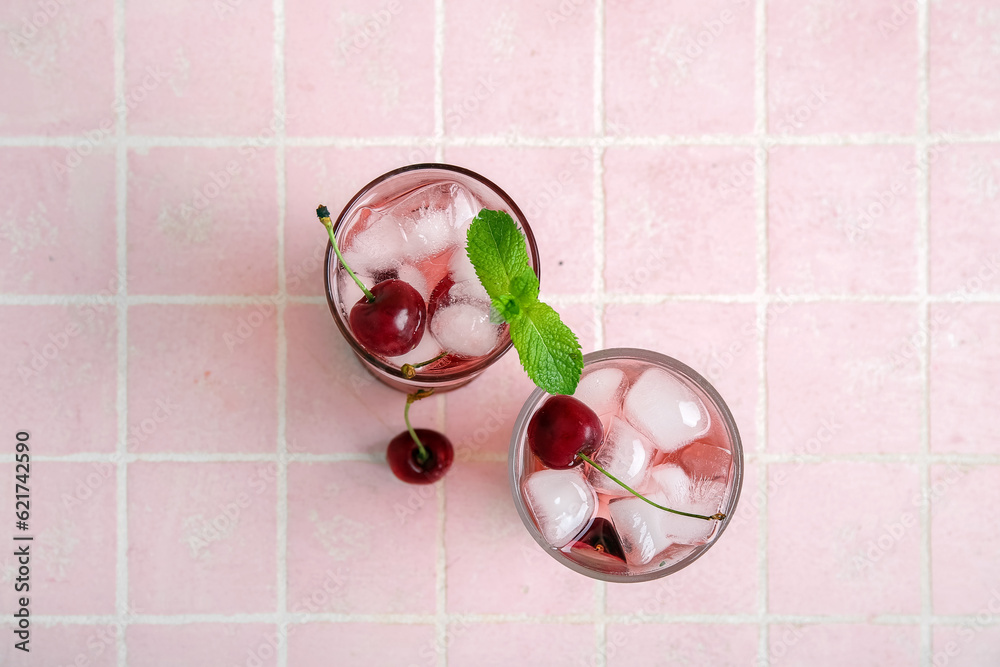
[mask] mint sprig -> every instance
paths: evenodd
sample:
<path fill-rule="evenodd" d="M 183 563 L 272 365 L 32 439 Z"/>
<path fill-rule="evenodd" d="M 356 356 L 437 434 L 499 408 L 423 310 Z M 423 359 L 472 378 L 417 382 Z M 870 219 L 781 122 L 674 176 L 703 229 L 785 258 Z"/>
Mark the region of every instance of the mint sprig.
<path fill-rule="evenodd" d="M 509 326 L 511 339 L 518 352 L 522 366 L 535 384 L 551 394 L 574 394 L 584 366 L 579 340 L 550 306 L 538 300 L 539 280 L 531 268 L 524 235 L 508 213 L 483 208 L 473 221 L 467 233 L 467 253 L 479 279 L 490 298 L 493 309 Z"/>

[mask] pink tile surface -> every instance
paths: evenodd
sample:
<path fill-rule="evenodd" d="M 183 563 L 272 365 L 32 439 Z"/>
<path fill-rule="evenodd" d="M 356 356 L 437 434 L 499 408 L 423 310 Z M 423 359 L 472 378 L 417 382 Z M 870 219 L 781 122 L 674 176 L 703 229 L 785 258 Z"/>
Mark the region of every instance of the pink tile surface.
<path fill-rule="evenodd" d="M 893 625 L 775 625 L 771 627 L 769 649 L 770 664 L 776 667 L 832 667 L 849 664 L 859 667 L 879 667 L 885 665 L 899 665 L 918 664 L 920 660 L 920 632 L 918 627 Z"/>
<path fill-rule="evenodd" d="M 891 146 L 852 146 L 848 147 L 784 147 L 774 150 L 769 157 L 769 289 L 791 293 L 911 294 L 917 286 L 917 156 L 911 147 Z"/>
<path fill-rule="evenodd" d="M 274 608 L 276 592 L 276 469 L 272 463 L 153 463 L 139 462 L 128 466 L 129 517 L 129 599 L 138 613 L 155 614 L 202 613 L 264 613 Z"/>
<path fill-rule="evenodd" d="M 0 14 L 0 338 L 1 404 L 0 494 L 10 512 L 16 431 L 31 431 L 32 649 L 30 660 L 3 643 L 0 664 L 90 667 L 348 665 L 906 665 L 995 667 L 1000 645 L 1000 536 L 989 517 L 999 489 L 996 427 L 1000 275 L 1000 11 L 989 1 L 511 0 L 248 1 L 9 0 Z M 558 565 L 526 533 L 510 499 L 506 457 L 514 421 L 532 387 L 512 352 L 467 387 L 414 405 L 413 425 L 442 430 L 456 446 L 455 466 L 439 485 L 409 488 L 384 465 L 387 440 L 403 430 L 404 397 L 366 375 L 325 306 L 321 264 L 328 241 L 313 212 L 321 202 L 337 213 L 364 184 L 394 167 L 438 159 L 468 167 L 499 183 L 527 214 L 541 250 L 542 292 L 579 336 L 584 351 L 619 345 L 651 348 L 686 362 L 716 385 L 735 415 L 747 455 L 742 501 L 723 539 L 692 567 L 655 583 L 602 585 Z M 0 630 L 11 631 L 13 551 L 0 554 Z"/>
<path fill-rule="evenodd" d="M 669 664 L 718 665 L 727 667 L 754 664 L 756 659 L 758 630 L 756 626 L 743 624 L 727 625 L 724 629 L 705 625 L 683 624 L 642 624 L 638 625 L 609 625 L 607 632 L 607 654 L 609 667 L 625 667 L 636 664 L 646 659 L 664 660 Z"/>
<path fill-rule="evenodd" d="M 994 223 L 1000 213 L 1000 147 L 994 145 L 980 146 L 957 144 L 942 144 L 929 156 L 931 180 L 930 192 L 931 288 L 934 293 L 953 295 L 960 298 L 970 295 L 1000 293 L 1000 232 Z"/>
<path fill-rule="evenodd" d="M 938 452 L 996 453 L 1000 440 L 990 417 L 1000 405 L 993 390 L 993 382 L 1000 372 L 1000 357 L 995 344 L 1000 336 L 1000 309 L 995 305 L 975 304 L 957 305 L 934 305 L 931 311 L 931 349 L 932 381 L 930 389 L 931 408 L 934 417 L 931 422 L 931 449 Z"/>
<path fill-rule="evenodd" d="M 595 641 L 595 630 L 592 624 L 569 625 L 512 623 L 508 624 L 449 624 L 447 638 L 451 639 L 448 654 L 449 665 L 456 667 L 506 667 L 513 664 L 550 665 L 554 667 L 573 667 L 583 664 L 590 664 L 594 657 Z"/>
<path fill-rule="evenodd" d="M 832 462 L 820 465 L 804 464 L 777 464 L 769 466 L 768 577 L 768 606 L 773 612 L 783 614 L 915 614 L 920 612 L 920 590 L 912 584 L 920 578 L 920 543 L 923 538 L 919 522 L 920 487 L 917 466 L 910 464 L 851 463 Z M 804 524 L 804 517 L 822 517 L 822 521 Z M 816 493 L 820 488 L 831 492 Z"/>
<path fill-rule="evenodd" d="M 755 21 L 753 3 L 746 0 L 716 0 L 700 3 L 614 0 L 607 3 L 605 11 L 605 65 L 606 119 L 609 133 L 626 135 L 695 134 L 714 132 L 749 133 L 754 127 L 754 43 Z"/>
<path fill-rule="evenodd" d="M 347 462 L 339 464 L 291 464 L 288 471 L 288 542 L 296 547 L 288 555 L 288 598 L 308 610 L 334 613 L 433 613 L 435 606 L 435 499 L 424 489 L 397 484 L 386 466 L 367 462 Z M 312 596 L 317 588 L 329 593 L 314 601 Z"/>
<path fill-rule="evenodd" d="M 769 311 L 767 363 L 770 450 L 801 454 L 917 452 L 919 445 L 922 392 L 919 371 L 920 331 L 916 308 L 902 304 L 776 304 Z"/>
<path fill-rule="evenodd" d="M 974 667 L 995 664 L 1000 660 L 1000 627 L 974 622 L 960 626 L 939 626 L 934 629 L 933 638 L 933 658 L 935 662 L 956 667 Z M 1000 610 L 1000 603 L 994 603 L 994 608 Z"/>
<path fill-rule="evenodd" d="M 997 31 L 1000 26 L 1000 9 L 989 3 L 932 3 L 930 7 L 930 41 L 933 57 L 930 62 L 929 76 L 931 128 L 940 131 L 962 131 L 983 132 L 996 131 L 1000 126 L 1000 52 L 997 48 Z"/>
<path fill-rule="evenodd" d="M 277 206 L 273 149 L 247 146 L 236 149 L 162 148 L 129 154 L 129 204 L 128 208 L 129 290 L 141 294 L 273 294 L 277 287 L 277 237 L 275 233 Z"/>
<path fill-rule="evenodd" d="M 752 174 L 753 160 L 738 149 L 709 147 L 671 148 L 611 148 L 605 156 L 606 236 L 607 255 L 604 275 L 607 291 L 651 293 L 751 293 L 755 286 L 755 235 L 753 225 L 754 198 L 751 180 L 734 187 L 734 177 L 748 160 Z M 706 199 L 714 203 L 705 208 Z"/>
<path fill-rule="evenodd" d="M 103 137 L 114 132 L 114 41 L 113 26 L 114 4 L 113 0 L 63 0 L 48 2 L 33 0 L 13 0 L 5 3 L 0 13 L 0 21 L 5 45 L 0 51 L 0 81 L 7 92 L 0 101 L 0 134 L 67 134 L 93 130 L 95 137 Z"/>
<path fill-rule="evenodd" d="M 261 2 L 218 2 L 209 8 L 195 0 L 186 0 L 166 4 L 148 0 L 131 1 L 126 7 L 125 28 L 126 41 L 125 96 L 130 131 L 145 134 L 183 135 L 261 135 L 265 138 L 273 137 L 272 92 L 274 50 L 270 48 L 274 31 L 271 7 Z"/>
<path fill-rule="evenodd" d="M 82 307 L 50 306 L 0 306 L 0 336 L 5 344 L 0 350 L 0 366 L 7 381 L 0 395 L 5 408 L 0 419 L 0 425 L 7 434 L 27 429 L 46 454 L 62 454 L 114 451 L 117 434 L 117 360 L 116 355 L 117 325 L 114 307 L 109 305 L 93 305 Z M 87 438 L 78 437 L 82 431 Z"/>
<path fill-rule="evenodd" d="M 335 646 L 336 664 L 340 667 L 366 667 L 379 664 L 392 665 L 411 665 L 415 667 L 431 667 L 437 664 L 437 645 L 434 626 L 430 624 L 321 623 L 320 623 L 290 626 L 288 636 L 288 664 L 300 667 L 326 667 L 330 664 L 331 648 Z"/>
<path fill-rule="evenodd" d="M 117 292 L 119 276 L 115 262 L 114 156 L 107 149 L 90 146 L 90 150 L 48 148 L 0 147 L 0 171 L 5 175 L 0 184 L 0 195 L 4 203 L 0 211 L 0 245 L 3 261 L 0 265 L 0 288 L 7 294 L 102 293 L 109 297 Z M 69 225 L 68 220 L 87 220 L 87 225 Z"/>
<path fill-rule="evenodd" d="M 261 667 L 273 667 L 277 664 L 276 647 L 279 641 L 276 626 L 256 623 L 232 624 L 213 624 L 165 625 L 132 625 L 127 630 L 128 653 L 129 664 L 138 667 L 161 667 L 164 663 L 164 656 L 169 656 L 173 664 L 195 667 L 215 667 L 221 665 L 237 665 L 252 664 Z"/>
<path fill-rule="evenodd" d="M 816 2 L 803 3 L 792 0 L 773 0 L 767 4 L 768 26 L 768 118 L 771 131 L 779 133 L 810 134 L 829 132 L 876 132 L 906 133 L 915 130 L 918 87 L 918 51 L 916 5 L 889 0 L 850 0 L 835 4 Z"/>
<path fill-rule="evenodd" d="M 507 135 L 515 133 L 531 136 L 574 136 L 589 133 L 593 128 L 593 75 L 594 13 L 587 2 L 545 6 L 529 0 L 511 0 L 498 11 L 480 0 L 450 0 L 446 10 L 443 74 L 444 131 L 453 137 L 483 134 Z"/>
<path fill-rule="evenodd" d="M 1000 467 L 986 466 L 971 471 L 941 465 L 933 467 L 931 478 L 931 544 L 933 603 L 935 613 L 976 615 L 977 621 L 981 613 L 994 618 L 1000 613 L 1000 576 L 995 567 L 997 554 L 1000 549 L 1000 531 L 995 524 L 972 524 L 962 520 L 963 516 L 979 507 L 987 507 L 996 503 L 1000 487 Z"/>
<path fill-rule="evenodd" d="M 116 494 L 116 466 L 110 463 L 42 462 L 28 463 L 28 486 L 30 490 L 28 530 L 15 532 L 34 538 L 29 542 L 11 542 L 0 559 L 0 579 L 5 593 L 0 600 L 12 615 L 15 601 L 28 592 L 30 613 L 49 615 L 69 614 L 88 615 L 110 614 L 115 612 Z M 14 511 L 15 484 L 25 480 L 15 480 L 15 474 L 23 475 L 26 468 L 15 469 L 15 463 L 2 463 L 0 467 L 0 490 L 9 501 L 12 516 Z M 22 564 L 14 554 L 24 544 L 28 544 L 29 558 L 28 591 L 20 591 L 16 599 L 14 586 L 21 574 L 19 568 Z M 35 446 L 35 457 L 44 443 L 33 437 L 27 441 Z"/>
<path fill-rule="evenodd" d="M 277 425 L 275 352 L 276 308 L 272 303 L 246 307 L 158 305 L 139 306 L 130 310 L 129 335 L 130 361 L 129 365 L 128 446 L 130 451 L 158 451 L 259 452 L 274 451 Z M 254 397 L 254 410 L 245 410 L 248 397 Z"/>
<path fill-rule="evenodd" d="M 332 4 L 290 3 L 287 8 L 285 34 L 287 127 L 290 135 L 357 136 L 430 135 L 434 129 L 433 93 L 434 37 L 432 0 L 409 2 L 397 0 L 379 4 L 358 0 Z"/>
<path fill-rule="evenodd" d="M 87 667 L 113 667 L 118 664 L 116 645 L 117 640 L 116 627 L 112 625 L 55 625 L 37 624 L 31 629 L 30 652 L 24 652 L 14 648 L 14 641 L 5 641 L 0 647 L 0 658 L 4 665 L 12 667 L 34 667 L 38 665 L 87 665 Z"/>

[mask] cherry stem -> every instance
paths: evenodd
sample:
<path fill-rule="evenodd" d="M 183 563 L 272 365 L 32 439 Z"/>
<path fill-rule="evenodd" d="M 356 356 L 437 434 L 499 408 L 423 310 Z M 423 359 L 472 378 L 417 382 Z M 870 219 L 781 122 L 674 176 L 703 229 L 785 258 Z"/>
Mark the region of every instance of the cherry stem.
<path fill-rule="evenodd" d="M 406 379 L 413 379 L 416 374 L 416 369 L 433 363 L 441 359 L 449 354 L 448 350 L 443 352 L 429 360 L 414 364 L 404 364 L 401 368 L 401 372 Z"/>
<path fill-rule="evenodd" d="M 412 394 L 408 394 L 404 410 L 404 420 L 408 431 L 411 437 L 418 447 L 417 462 L 422 465 L 429 459 L 430 454 L 417 435 L 409 420 L 409 410 L 413 402 L 429 396 L 433 393 L 433 389 L 429 390 L 422 389 Z"/>
<path fill-rule="evenodd" d="M 654 502 L 637 492 L 610 473 L 586 454 L 578 453 L 577 456 L 582 459 L 635 496 L 649 504 L 661 510 L 684 516 L 705 520 L 723 520 L 726 516 L 722 513 L 718 513 L 711 516 L 707 516 L 685 512 L 665 507 Z"/>
<path fill-rule="evenodd" d="M 331 244 L 336 255 L 341 264 L 350 276 L 356 283 L 366 296 L 368 301 L 372 302 L 375 298 L 373 294 L 362 282 L 346 263 L 340 250 L 336 240 L 328 208 L 324 205 L 320 205 L 317 209 L 317 215 L 324 226 L 327 229 Z"/>

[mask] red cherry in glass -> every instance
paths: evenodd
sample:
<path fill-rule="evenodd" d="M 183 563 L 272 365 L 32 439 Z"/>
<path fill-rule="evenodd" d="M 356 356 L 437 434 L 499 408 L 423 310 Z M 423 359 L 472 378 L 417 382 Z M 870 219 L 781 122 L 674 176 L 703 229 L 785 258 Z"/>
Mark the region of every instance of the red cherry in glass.
<path fill-rule="evenodd" d="M 408 431 L 402 432 L 390 441 L 387 452 L 387 460 L 392 471 L 396 477 L 405 482 L 413 484 L 431 484 L 443 477 L 453 462 L 454 454 L 452 445 L 446 436 L 434 430 L 418 428 L 414 429 L 429 456 L 421 463 L 419 459 L 419 447 Z"/>
<path fill-rule="evenodd" d="M 573 544 L 575 548 L 588 548 L 618 559 L 625 563 L 625 555 L 618 535 L 611 522 L 603 517 L 598 517 L 594 521 L 589 530 Z"/>
<path fill-rule="evenodd" d="M 373 302 L 363 297 L 354 305 L 350 313 L 350 327 L 359 343 L 369 351 L 385 357 L 395 357 L 411 351 L 419 344 L 423 334 L 427 317 L 425 304 L 419 293 L 409 284 L 396 278 L 377 283 L 371 290 L 374 297 Z"/>
<path fill-rule="evenodd" d="M 581 453 L 589 455 L 599 447 L 603 439 L 603 427 L 597 414 L 584 403 L 570 396 L 554 395 L 548 399 L 529 421 L 527 432 L 528 445 L 546 466 L 557 469 L 565 469 L 573 467 L 583 462 L 576 454 Z"/>
<path fill-rule="evenodd" d="M 427 310 L 428 319 L 432 318 L 438 308 L 450 305 L 451 301 L 450 289 L 456 284 L 450 273 L 440 280 L 431 293 L 428 301 Z"/>

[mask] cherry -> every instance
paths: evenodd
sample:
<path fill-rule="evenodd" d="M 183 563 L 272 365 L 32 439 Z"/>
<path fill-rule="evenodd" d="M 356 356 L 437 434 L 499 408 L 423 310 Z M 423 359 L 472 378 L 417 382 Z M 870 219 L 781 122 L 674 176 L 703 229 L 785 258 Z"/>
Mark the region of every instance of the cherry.
<path fill-rule="evenodd" d="M 546 466 L 557 469 L 566 469 L 581 464 L 583 460 L 576 455 L 593 453 L 603 441 L 603 426 L 597 414 L 583 402 L 570 396 L 562 395 L 554 395 L 548 399 L 532 417 L 527 428 L 528 445 Z"/>
<path fill-rule="evenodd" d="M 388 357 L 399 356 L 414 349 L 422 338 L 426 321 L 426 307 L 420 294 L 410 285 L 403 281 L 386 277 L 369 290 L 345 262 L 336 239 L 328 208 L 321 204 L 315 212 L 328 233 L 331 246 L 341 264 L 365 295 L 352 308 L 349 319 L 351 328 L 359 343 L 373 353 Z"/>
<path fill-rule="evenodd" d="M 426 307 L 420 294 L 409 284 L 396 278 L 380 282 L 370 289 L 374 299 L 363 297 L 353 306 L 349 317 L 351 329 L 358 341 L 368 350 L 382 356 L 391 357 L 399 356 L 413 350 L 421 341 L 427 320 Z"/>
<path fill-rule="evenodd" d="M 598 517 L 594 521 L 589 530 L 575 542 L 574 547 L 592 549 L 625 562 L 625 555 L 618 535 L 611 521 L 602 517 Z"/>
<path fill-rule="evenodd" d="M 434 430 L 420 428 L 414 430 L 428 456 L 425 460 L 420 460 L 420 448 L 409 431 L 402 432 L 390 441 L 387 452 L 387 460 L 394 475 L 402 481 L 413 484 L 431 484 L 443 477 L 452 464 L 454 456 L 453 446 L 446 436 Z"/>
<path fill-rule="evenodd" d="M 453 446 L 446 436 L 436 431 L 428 429 L 413 429 L 409 419 L 410 406 L 416 401 L 431 395 L 433 390 L 422 389 L 407 396 L 404 411 L 404 421 L 408 430 L 393 438 L 388 445 L 387 460 L 393 473 L 402 481 L 414 484 L 431 484 L 442 478 L 452 464 L 454 456 Z"/>

